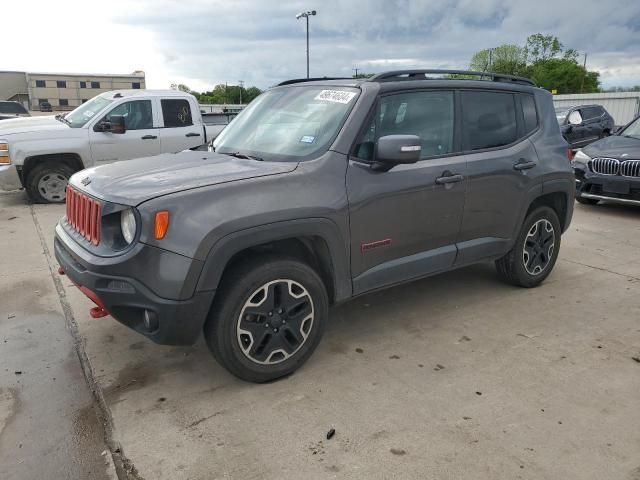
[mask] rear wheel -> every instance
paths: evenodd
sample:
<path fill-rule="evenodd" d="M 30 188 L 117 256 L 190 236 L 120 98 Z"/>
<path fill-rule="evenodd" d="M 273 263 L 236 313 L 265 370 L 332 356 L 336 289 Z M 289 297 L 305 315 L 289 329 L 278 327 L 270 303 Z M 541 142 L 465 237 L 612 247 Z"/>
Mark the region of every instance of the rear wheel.
<path fill-rule="evenodd" d="M 48 161 L 36 166 L 28 174 L 25 180 L 25 184 L 28 194 L 33 201 L 37 203 L 63 203 L 65 199 L 66 186 L 74 171 L 71 167 L 64 163 Z"/>
<path fill-rule="evenodd" d="M 557 259 L 560 246 L 561 230 L 557 215 L 553 209 L 545 206 L 537 208 L 528 215 L 523 224 L 522 228 L 514 246 L 506 255 L 496 261 L 496 268 L 501 278 L 507 282 L 521 287 L 534 287 L 540 284 L 550 273 Z"/>
<path fill-rule="evenodd" d="M 278 256 L 252 260 L 235 267 L 224 277 L 205 326 L 204 333 L 208 347 L 218 362 L 233 374 L 244 380 L 258 383 L 273 380 L 293 372 L 309 358 L 317 346 L 323 333 L 328 315 L 328 296 L 322 280 L 311 267 L 295 259 Z"/>

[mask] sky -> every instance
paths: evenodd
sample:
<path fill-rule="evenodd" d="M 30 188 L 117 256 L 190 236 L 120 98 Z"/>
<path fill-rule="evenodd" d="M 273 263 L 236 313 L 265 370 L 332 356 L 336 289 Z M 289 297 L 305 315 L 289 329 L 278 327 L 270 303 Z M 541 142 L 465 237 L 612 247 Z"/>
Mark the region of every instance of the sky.
<path fill-rule="evenodd" d="M 122 0 L 98 1 L 4 0 L 2 4 L 3 28 L 0 70 L 21 70 L 34 72 L 129 73 L 139 69 L 146 72 L 147 88 L 168 88 L 173 83 L 182 83 L 197 91 L 208 90 L 220 83 L 254 85 L 264 89 L 285 79 L 305 77 L 306 73 L 305 20 L 296 20 L 296 13 L 316 9 L 318 14 L 310 19 L 310 76 L 352 76 L 354 67 L 368 74 L 393 69 L 418 68 L 465 69 L 474 51 L 507 43 L 524 44 L 527 36 L 538 32 L 555 35 L 568 47 L 587 54 L 587 69 L 600 71 L 603 87 L 640 85 L 640 0 L 407 0 L 179 0 Z"/>

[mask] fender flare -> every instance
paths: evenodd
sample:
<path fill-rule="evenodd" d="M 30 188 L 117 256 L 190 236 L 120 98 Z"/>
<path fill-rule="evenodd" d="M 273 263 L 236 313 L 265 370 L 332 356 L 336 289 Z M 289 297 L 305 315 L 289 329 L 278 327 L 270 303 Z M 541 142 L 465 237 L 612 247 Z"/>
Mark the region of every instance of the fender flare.
<path fill-rule="evenodd" d="M 225 236 L 218 240 L 212 247 L 207 255 L 196 289 L 198 291 L 216 290 L 226 267 L 233 256 L 241 251 L 273 241 L 306 237 L 317 237 L 323 240 L 327 246 L 331 264 L 330 269 L 334 287 L 333 295 L 336 302 L 343 300 L 352 296 L 352 286 L 350 274 L 350 263 L 347 245 L 337 225 L 331 220 L 324 218 L 308 218 L 271 223 L 244 229 Z"/>

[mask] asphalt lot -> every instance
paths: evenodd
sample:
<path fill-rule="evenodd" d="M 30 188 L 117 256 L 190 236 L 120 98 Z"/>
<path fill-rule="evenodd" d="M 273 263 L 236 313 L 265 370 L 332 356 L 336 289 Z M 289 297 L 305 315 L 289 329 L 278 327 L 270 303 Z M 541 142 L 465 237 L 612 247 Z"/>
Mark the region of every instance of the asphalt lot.
<path fill-rule="evenodd" d="M 563 242 L 556 269 L 541 287 L 526 291 L 499 283 L 492 265 L 480 265 L 366 296 L 333 309 L 325 338 L 310 361 L 292 376 L 270 384 L 256 385 L 239 382 L 214 362 L 202 341 L 190 349 L 158 346 L 107 317 L 95 320 L 87 315 L 91 304 L 65 277 L 54 283 L 56 264 L 51 257 L 53 226 L 63 212 L 63 206 L 27 206 L 25 193 L 0 194 L 0 282 L 4 288 L 0 312 L 0 356 L 0 479 L 43 478 L 66 453 L 81 463 L 76 472 L 100 467 L 99 475 L 67 478 L 109 478 L 117 467 L 120 478 L 169 479 L 296 479 L 334 478 L 363 479 L 640 479 L 640 361 L 640 311 L 640 209 L 610 205 L 591 207 L 577 205 L 573 223 Z M 29 379 L 51 362 L 68 371 L 66 388 L 44 387 L 45 375 Z M 21 391 L 20 400 L 35 406 L 18 409 L 11 392 Z M 80 436 L 74 428 L 79 411 L 84 414 Z M 70 446 L 52 451 L 48 439 Z M 66 404 L 56 416 L 45 406 Z M 16 464 L 28 444 L 31 456 Z M 113 457 L 100 454 L 106 442 Z M 331 440 L 324 437 L 331 427 L 337 431 Z"/>

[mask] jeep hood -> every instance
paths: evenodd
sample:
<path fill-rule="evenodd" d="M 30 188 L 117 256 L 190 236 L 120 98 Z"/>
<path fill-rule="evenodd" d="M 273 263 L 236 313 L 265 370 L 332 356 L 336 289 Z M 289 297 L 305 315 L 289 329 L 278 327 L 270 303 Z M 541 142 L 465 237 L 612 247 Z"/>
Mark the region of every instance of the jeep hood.
<path fill-rule="evenodd" d="M 5 119 L 0 122 L 0 139 L 5 139 L 5 137 L 11 135 L 38 132 L 46 133 L 51 136 L 56 136 L 60 133 L 69 131 L 72 128 L 63 122 L 56 120 L 54 116 L 35 116 L 33 117 L 27 117 L 11 119 Z"/>
<path fill-rule="evenodd" d="M 582 149 L 584 153 L 592 158 L 597 157 L 609 157 L 622 160 L 631 159 L 640 159 L 640 139 L 615 135 L 597 141 Z"/>
<path fill-rule="evenodd" d="M 299 163 L 287 162 L 271 162 L 241 159 L 227 155 L 197 151 L 187 151 L 174 154 L 165 154 L 133 160 L 128 160 L 82 170 L 71 177 L 70 183 L 73 187 L 97 198 L 121 204 L 135 206 L 153 198 L 191 189 L 258 177 L 286 173 L 294 170 Z"/>

